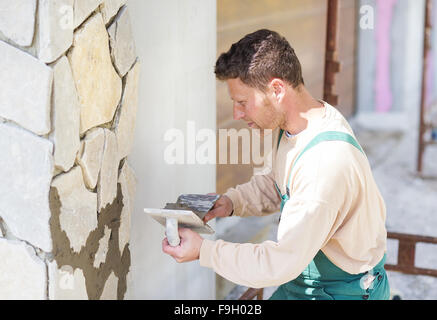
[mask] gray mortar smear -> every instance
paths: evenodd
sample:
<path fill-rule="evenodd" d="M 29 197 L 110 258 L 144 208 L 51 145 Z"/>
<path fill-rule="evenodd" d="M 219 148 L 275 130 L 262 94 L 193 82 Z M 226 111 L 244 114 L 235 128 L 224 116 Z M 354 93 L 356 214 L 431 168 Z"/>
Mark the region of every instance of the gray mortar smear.
<path fill-rule="evenodd" d="M 70 265 L 73 269 L 78 268 L 82 269 L 86 282 L 87 295 L 90 300 L 98 300 L 102 294 L 105 283 L 112 271 L 118 277 L 117 296 L 118 301 L 123 299 L 127 289 L 126 277 L 131 264 L 129 244 L 125 246 L 122 254 L 120 254 L 119 245 L 119 237 L 120 217 L 123 206 L 123 198 L 120 184 L 117 184 L 117 195 L 113 202 L 102 209 L 98 217 L 98 227 L 90 233 L 85 244 L 79 253 L 74 252 L 71 247 L 66 232 L 61 229 L 59 217 L 61 205 L 57 189 L 51 186 L 50 193 L 50 207 L 52 215 L 50 219 L 50 225 L 53 242 L 53 256 L 57 263 L 59 269 L 65 265 Z M 99 241 L 104 235 L 104 230 L 105 226 L 111 229 L 110 239 L 108 245 L 108 250 L 105 262 L 101 264 L 98 269 L 93 266 L 95 255 L 99 247 Z"/>
<path fill-rule="evenodd" d="M 215 195 L 193 194 L 181 194 L 178 198 L 176 203 L 167 203 L 164 209 L 189 210 L 195 213 L 202 220 L 206 214 L 212 209 L 215 203 L 221 195 Z"/>

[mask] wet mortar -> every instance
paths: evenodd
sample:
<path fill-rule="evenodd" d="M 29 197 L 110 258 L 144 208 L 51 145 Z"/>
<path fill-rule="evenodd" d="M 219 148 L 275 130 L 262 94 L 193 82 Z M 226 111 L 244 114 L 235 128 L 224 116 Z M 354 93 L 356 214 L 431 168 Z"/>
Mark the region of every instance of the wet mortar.
<path fill-rule="evenodd" d="M 102 209 L 98 216 L 98 227 L 90 233 L 85 244 L 79 253 L 74 252 L 70 245 L 70 241 L 67 236 L 66 232 L 61 229 L 60 220 L 59 221 L 61 205 L 57 189 L 52 186 L 50 190 L 50 207 L 52 214 L 50 221 L 50 225 L 53 242 L 53 256 L 58 265 L 59 270 L 64 266 L 71 266 L 73 269 L 78 268 L 82 269 L 86 282 L 86 286 L 88 298 L 92 300 L 99 299 L 103 291 L 105 283 L 112 271 L 118 278 L 117 295 L 117 299 L 123 299 L 127 289 L 127 283 L 126 279 L 131 263 L 129 244 L 125 246 L 121 255 L 119 248 L 119 238 L 120 218 L 123 205 L 123 198 L 120 184 L 117 184 L 117 195 L 113 202 Z M 101 264 L 99 268 L 93 267 L 94 259 L 99 247 L 99 241 L 104 235 L 105 225 L 111 230 L 105 262 Z"/>

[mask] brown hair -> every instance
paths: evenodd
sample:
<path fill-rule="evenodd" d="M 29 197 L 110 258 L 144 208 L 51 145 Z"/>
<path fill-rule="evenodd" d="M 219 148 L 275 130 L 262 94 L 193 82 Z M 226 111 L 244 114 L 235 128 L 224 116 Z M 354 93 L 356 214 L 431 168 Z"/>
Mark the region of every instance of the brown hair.
<path fill-rule="evenodd" d="M 265 29 L 262 29 L 247 35 L 237 42 L 232 45 L 228 52 L 221 54 L 216 62 L 215 71 L 216 77 L 220 80 L 224 80 L 240 78 L 243 83 L 250 86 L 265 92 L 268 84 L 272 78 L 279 78 L 289 83 L 295 88 L 304 83 L 300 63 L 293 49 L 285 38 L 281 36 L 276 32 Z"/>

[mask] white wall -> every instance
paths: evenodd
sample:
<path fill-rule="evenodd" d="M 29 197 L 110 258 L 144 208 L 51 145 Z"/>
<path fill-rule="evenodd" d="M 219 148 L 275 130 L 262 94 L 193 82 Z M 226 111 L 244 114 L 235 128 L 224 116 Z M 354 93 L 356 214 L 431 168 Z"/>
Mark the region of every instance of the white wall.
<path fill-rule="evenodd" d="M 181 129 L 185 134 L 187 121 L 195 121 L 196 130 L 207 128 L 215 130 L 216 124 L 215 77 L 213 71 L 216 55 L 216 0 L 129 0 L 129 11 L 138 54 L 141 64 L 138 107 L 134 148 L 128 159 L 136 174 L 137 180 L 137 190 L 134 210 L 132 216 L 131 244 L 131 275 L 132 283 L 128 289 L 127 298 L 134 299 L 215 299 L 215 274 L 209 269 L 200 267 L 198 261 L 183 264 L 179 264 L 161 251 L 161 243 L 164 236 L 164 228 L 143 213 L 143 207 L 163 208 L 167 202 L 174 202 L 181 193 L 206 193 L 215 191 L 216 172 L 215 165 L 169 165 L 164 162 L 164 149 L 171 143 L 164 141 L 164 133 L 171 128 Z"/>

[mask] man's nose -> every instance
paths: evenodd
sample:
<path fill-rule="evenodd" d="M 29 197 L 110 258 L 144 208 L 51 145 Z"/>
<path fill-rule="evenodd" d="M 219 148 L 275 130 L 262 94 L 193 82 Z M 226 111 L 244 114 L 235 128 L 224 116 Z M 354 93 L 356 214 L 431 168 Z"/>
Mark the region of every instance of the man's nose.
<path fill-rule="evenodd" d="M 239 120 L 243 118 L 244 118 L 245 114 L 243 111 L 239 110 L 237 106 L 234 106 L 233 109 L 233 116 L 234 120 Z"/>

